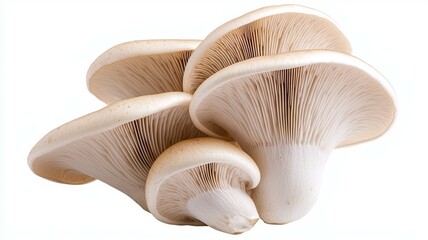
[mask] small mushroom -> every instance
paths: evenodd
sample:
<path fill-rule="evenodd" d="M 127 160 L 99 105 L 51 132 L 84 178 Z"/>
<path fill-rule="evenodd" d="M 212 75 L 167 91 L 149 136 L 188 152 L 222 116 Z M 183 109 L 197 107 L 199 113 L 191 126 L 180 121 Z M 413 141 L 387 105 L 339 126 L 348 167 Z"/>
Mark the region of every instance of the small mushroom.
<path fill-rule="evenodd" d="M 238 142 L 242 149 L 252 157 L 259 167 L 261 174 L 260 184 L 253 190 L 252 195 L 261 217 L 265 222 L 282 224 L 297 220 L 306 214 L 315 202 L 320 190 L 323 168 L 330 153 L 334 148 L 354 144 L 376 138 L 384 133 L 392 123 L 395 115 L 395 103 L 393 90 L 385 78 L 366 63 L 348 54 L 323 50 L 309 50 L 254 58 L 230 66 L 221 70 L 202 83 L 193 96 L 189 109 L 192 120 L 200 130 L 211 136 L 228 139 L 229 135 Z"/>
<path fill-rule="evenodd" d="M 194 51 L 186 66 L 183 79 L 183 88 L 185 92 L 193 93 L 202 82 L 216 72 L 234 63 L 254 57 L 300 50 L 321 49 L 332 50 L 347 53 L 351 53 L 351 48 L 350 44 L 339 28 L 334 23 L 332 19 L 323 13 L 313 9 L 297 5 L 281 5 L 261 8 L 243 15 L 228 22 L 222 25 L 209 34 Z"/>
<path fill-rule="evenodd" d="M 65 124 L 53 130 L 43 137 L 33 148 L 28 157 L 28 164 L 34 173 L 44 178 L 57 182 L 71 184 L 83 184 L 98 179 L 125 193 L 147 210 L 144 188 L 148 172 L 155 159 L 166 149 L 175 143 L 185 139 L 206 136 L 195 128 L 189 117 L 188 106 L 191 98 L 189 94 L 176 92 L 145 96 L 123 100 Z"/>
<path fill-rule="evenodd" d="M 184 69 L 188 59 L 200 41 L 196 40 L 141 40 L 122 43 L 111 48 L 99 56 L 92 64 L 88 70 L 87 75 L 87 84 L 89 91 L 98 98 L 106 103 L 111 103 L 129 98 L 145 95 L 156 94 L 165 92 L 182 91 L 182 80 Z"/>
<path fill-rule="evenodd" d="M 257 221 L 259 217 L 253 201 L 245 191 L 256 187 L 260 180 L 260 173 L 254 161 L 238 147 L 229 142 L 212 138 L 196 138 L 182 141 L 172 146 L 159 156 L 150 170 L 146 185 L 146 194 L 148 207 L 151 213 L 160 221 L 171 224 L 188 225 L 208 225 L 216 229 L 227 233 L 236 234 L 249 230 Z"/>

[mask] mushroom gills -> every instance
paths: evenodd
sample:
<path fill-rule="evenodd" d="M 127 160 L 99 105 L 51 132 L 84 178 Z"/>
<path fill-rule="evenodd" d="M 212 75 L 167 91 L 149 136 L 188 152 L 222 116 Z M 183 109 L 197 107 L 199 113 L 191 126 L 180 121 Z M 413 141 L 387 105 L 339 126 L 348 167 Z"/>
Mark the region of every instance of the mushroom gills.
<path fill-rule="evenodd" d="M 331 151 L 337 147 L 349 145 L 376 138 L 386 131 L 391 124 L 395 114 L 394 98 L 385 79 L 373 69 L 361 61 L 349 55 L 330 51 L 312 50 L 256 58 L 232 65 L 215 74 L 201 85 L 195 93 L 190 106 L 190 114 L 196 126 L 210 136 L 226 138 L 229 134 L 254 160 L 260 169 L 261 179 L 259 186 L 251 192 L 262 219 L 268 223 L 282 224 L 297 220 L 305 215 L 310 210 L 318 195 L 325 163 Z"/>
<path fill-rule="evenodd" d="M 182 77 L 187 60 L 193 51 L 189 50 L 153 55 L 139 56 L 121 60 L 103 67 L 93 75 L 88 83 L 90 91 L 105 102 L 110 103 L 132 97 L 136 97 L 145 95 L 156 94 L 165 92 L 182 91 Z"/>
<path fill-rule="evenodd" d="M 218 230 L 234 234 L 245 232 L 251 228 L 258 220 L 258 214 L 255 206 L 252 200 L 246 193 L 246 185 L 244 179 L 238 177 L 243 174 L 241 169 L 221 163 L 209 163 L 194 168 L 182 171 L 165 181 L 159 189 L 159 195 L 166 197 L 158 199 L 157 207 L 161 215 L 169 216 L 169 218 L 182 224 L 198 225 L 205 224 Z"/>
<path fill-rule="evenodd" d="M 249 230 L 257 221 L 259 217 L 255 204 L 246 191 L 255 188 L 260 181 L 260 172 L 254 161 L 241 149 L 232 143 L 219 139 L 204 137 L 184 140 L 171 146 L 158 157 L 149 172 L 146 185 L 146 195 L 148 208 L 155 218 L 165 223 L 181 225 L 207 225 L 215 229 L 232 234 L 238 234 Z"/>
<path fill-rule="evenodd" d="M 129 98 L 174 91 L 182 92 L 182 79 L 185 66 L 189 57 L 200 42 L 199 40 L 159 39 L 151 40 L 139 40 L 121 43 L 114 46 L 109 49 L 96 58 L 89 68 L 87 72 L 86 78 L 88 90 L 98 98 L 104 102 L 109 104 L 120 100 L 124 100 Z"/>
<path fill-rule="evenodd" d="M 194 127 L 188 113 L 188 104 L 170 107 L 147 116 L 121 124 L 115 123 L 116 127 L 72 141 L 61 146 L 59 145 L 50 151 L 44 152 L 53 145 L 48 143 L 42 148 L 36 145 L 35 150 L 30 153 L 29 160 L 30 166 L 37 175 L 58 182 L 73 184 L 85 183 L 89 180 L 98 179 L 128 195 L 144 209 L 148 210 L 145 195 L 145 183 L 150 168 L 158 156 L 166 149 L 175 143 L 185 139 L 206 136 Z M 65 134 L 57 138 L 58 143 L 69 131 L 75 130 L 77 135 L 84 136 L 84 132 L 74 129 L 80 122 L 90 125 L 91 116 L 107 113 L 111 115 L 117 114 L 108 106 L 100 111 L 64 125 L 44 137 L 39 143 L 43 144 L 49 141 L 49 137 L 61 132 Z M 183 93 L 167 93 L 165 94 L 140 97 L 142 101 L 137 101 L 130 105 L 129 112 L 140 111 L 136 105 L 143 105 L 152 102 L 148 99 L 154 98 L 165 105 L 173 101 L 174 96 L 188 96 Z M 119 121 L 125 121 L 128 115 L 118 116 Z M 161 100 L 161 96 L 167 96 L 172 95 L 170 100 L 166 97 Z M 123 103 L 129 101 L 124 99 Z"/>
<path fill-rule="evenodd" d="M 319 11 L 301 6 L 293 5 L 281 5 L 262 8 L 246 14 L 230 21 L 221 26 L 207 36 L 195 50 L 189 60 L 189 64 L 186 67 L 184 74 L 183 88 L 185 92 L 194 93 L 201 83 L 214 74 L 222 69 L 235 63 L 256 57 L 288 52 L 318 49 L 332 50 L 347 53 L 351 53 L 351 47 L 349 42 L 345 36 L 330 18 Z"/>

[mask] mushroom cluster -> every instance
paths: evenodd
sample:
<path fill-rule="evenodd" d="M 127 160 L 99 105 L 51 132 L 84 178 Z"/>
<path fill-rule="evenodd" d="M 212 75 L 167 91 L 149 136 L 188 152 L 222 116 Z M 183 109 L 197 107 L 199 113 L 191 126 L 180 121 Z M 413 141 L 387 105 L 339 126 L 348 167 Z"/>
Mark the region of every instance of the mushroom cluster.
<path fill-rule="evenodd" d="M 352 55 L 350 43 L 331 18 L 317 10 L 297 5 L 282 5 L 262 8 L 248 13 L 225 23 L 213 31 L 203 40 L 154 40 L 134 41 L 116 45 L 99 56 L 90 67 L 87 74 L 87 85 L 90 92 L 108 105 L 104 108 L 69 122 L 49 132 L 31 150 L 28 159 L 29 166 L 35 174 L 53 181 L 70 184 L 82 184 L 98 179 L 123 192 L 159 220 L 169 224 L 190 225 L 208 225 L 223 232 L 235 234 L 247 231 L 260 219 L 269 224 L 285 224 L 302 218 L 313 206 L 320 191 L 323 169 L 332 149 L 373 139 L 383 134 L 392 124 L 396 110 L 393 90 L 385 78 L 369 65 Z"/>

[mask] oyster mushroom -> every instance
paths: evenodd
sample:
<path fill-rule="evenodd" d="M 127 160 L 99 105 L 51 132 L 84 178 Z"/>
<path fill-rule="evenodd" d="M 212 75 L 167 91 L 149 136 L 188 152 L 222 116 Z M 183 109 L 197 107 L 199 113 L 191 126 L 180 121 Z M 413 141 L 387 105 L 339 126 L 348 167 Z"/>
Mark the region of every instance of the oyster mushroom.
<path fill-rule="evenodd" d="M 90 92 L 105 103 L 111 103 L 129 98 L 146 95 L 177 91 L 182 91 L 182 80 L 184 69 L 188 59 L 200 41 L 196 40 L 138 40 L 119 44 L 111 48 L 99 56 L 92 64 L 88 70 L 87 75 L 87 86 Z"/>
<path fill-rule="evenodd" d="M 231 137 L 237 141 L 243 150 L 249 154 L 257 164 L 261 173 L 260 185 L 252 191 L 252 197 L 259 211 L 260 216 L 265 222 L 282 224 L 294 221 L 305 215 L 312 207 L 320 191 L 323 169 L 330 152 L 335 148 L 354 144 L 376 138 L 384 133 L 392 123 L 395 115 L 395 103 L 393 90 L 385 78 L 369 65 L 350 55 L 337 52 L 321 50 L 309 50 L 254 58 L 237 63 L 221 70 L 202 83 L 195 93 L 190 105 L 190 115 L 197 128 L 211 136 L 226 139 Z"/>
<path fill-rule="evenodd" d="M 148 176 L 146 186 L 146 193 L 148 208 L 155 217 L 161 221 L 172 224 L 201 225 L 205 224 L 223 232 L 235 234 L 249 230 L 257 221 L 259 217 L 253 201 L 245 191 L 256 187 L 260 179 L 260 173 L 254 161 L 238 147 L 229 142 L 212 138 L 196 138 L 182 141 L 172 146 L 159 156 L 153 165 Z"/>
<path fill-rule="evenodd" d="M 351 46 L 347 39 L 333 21 L 332 19 L 323 13 L 313 9 L 297 5 L 280 5 L 261 8 L 243 15 L 223 24 L 208 35 L 195 50 L 188 62 L 185 69 L 183 80 L 183 90 L 189 93 L 193 93 L 202 82 L 216 72 L 234 63 L 254 57 L 300 50 L 321 49 L 332 50 L 347 53 L 351 53 Z"/>
<path fill-rule="evenodd" d="M 106 183 L 128 195 L 147 211 L 145 196 L 145 184 L 148 172 L 155 159 L 166 149 L 175 143 L 185 139 L 206 136 L 195 128 L 189 117 L 188 110 L 191 95 L 179 92 L 145 96 L 123 100 L 65 124 L 53 130 L 43 137 L 33 148 L 28 157 L 28 164 L 34 173 L 44 178 L 57 182 L 71 184 L 83 184 L 98 179 Z"/>

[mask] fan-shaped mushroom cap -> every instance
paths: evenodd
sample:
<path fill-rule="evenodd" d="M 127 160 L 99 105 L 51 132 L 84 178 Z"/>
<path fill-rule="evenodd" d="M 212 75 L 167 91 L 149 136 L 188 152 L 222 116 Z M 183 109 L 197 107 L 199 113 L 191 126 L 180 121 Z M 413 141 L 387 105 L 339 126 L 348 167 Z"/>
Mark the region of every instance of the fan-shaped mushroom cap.
<path fill-rule="evenodd" d="M 250 229 L 258 219 L 257 210 L 251 198 L 247 195 L 246 190 L 256 187 L 260 180 L 260 173 L 254 161 L 238 147 L 226 141 L 210 138 L 196 138 L 182 141 L 172 146 L 159 156 L 150 171 L 147 179 L 146 190 L 147 202 L 150 212 L 158 219 L 166 223 L 185 225 L 201 225 L 206 224 L 216 229 L 229 233 L 241 233 Z"/>
<path fill-rule="evenodd" d="M 145 209 L 147 209 L 144 192 L 147 174 L 153 162 L 163 151 L 176 142 L 190 138 L 205 136 L 200 131 L 196 129 L 190 119 L 188 112 L 188 105 L 192 95 L 176 92 L 145 96 L 124 100 L 67 123 L 53 130 L 46 135 L 34 146 L 29 155 L 28 162 L 34 173 L 44 178 L 61 183 L 76 184 L 86 183 L 98 179 L 114 187 L 128 195 Z"/>
<path fill-rule="evenodd" d="M 185 69 L 183 81 L 183 91 L 193 93 L 202 82 L 216 72 L 234 63 L 254 57 L 293 51 L 315 49 L 322 49 L 338 51 L 347 53 L 351 53 L 351 47 L 349 42 L 340 30 L 328 16 L 323 13 L 313 9 L 297 5 L 281 5 L 261 8 L 243 15 L 224 24 L 216 29 L 207 36 L 195 50 L 188 62 Z"/>
<path fill-rule="evenodd" d="M 146 95 L 177 91 L 182 91 L 182 79 L 185 66 L 189 57 L 200 42 L 199 40 L 140 40 L 136 41 L 127 42 L 114 46 L 99 56 L 92 64 L 88 70 L 87 75 L 87 84 L 89 91 L 101 100 L 107 103 L 110 103 L 129 98 Z"/>
<path fill-rule="evenodd" d="M 342 53 L 320 50 L 310 50 L 253 58 L 230 66 L 214 74 L 202 84 L 195 93 L 189 108 L 192 120 L 200 130 L 211 136 L 227 139 L 228 133 L 256 162 L 261 172 L 261 182 L 252 195 L 262 219 L 269 223 L 285 223 L 296 220 L 309 211 L 318 194 L 324 164 L 331 150 L 338 146 L 343 146 L 376 138 L 386 131 L 393 121 L 395 114 L 395 103 L 393 90 L 384 77 L 371 67 L 355 57 Z"/>

